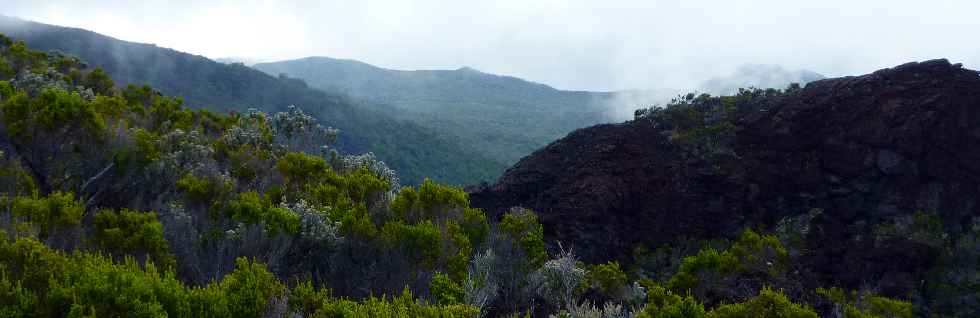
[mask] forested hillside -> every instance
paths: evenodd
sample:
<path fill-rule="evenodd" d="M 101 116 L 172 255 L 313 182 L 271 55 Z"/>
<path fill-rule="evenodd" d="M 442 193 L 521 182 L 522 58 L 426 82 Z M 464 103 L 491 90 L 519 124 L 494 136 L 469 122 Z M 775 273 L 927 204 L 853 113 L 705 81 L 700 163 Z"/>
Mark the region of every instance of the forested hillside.
<path fill-rule="evenodd" d="M 570 249 L 546 240 L 536 212 L 516 206 L 491 218 L 470 205 L 468 195 L 459 188 L 426 181 L 415 187 L 399 187 L 394 171 L 372 157 L 322 152 L 337 135 L 297 107 L 269 114 L 260 111 L 224 113 L 184 108 L 179 101 L 144 86 L 118 85 L 100 69 L 87 69 L 75 57 L 29 50 L 24 43 L 0 37 L 0 317 L 478 317 L 482 316 L 589 317 L 817 317 L 817 313 L 850 317 L 912 317 L 916 308 L 909 302 L 881 297 L 872 290 L 851 291 L 825 286 L 802 294 L 769 286 L 784 286 L 796 264 L 794 241 L 744 228 L 734 239 L 706 241 L 701 249 L 683 257 L 681 265 L 653 274 L 636 271 L 613 260 L 582 263 L 575 255 L 585 245 Z M 901 237 L 908 227 L 895 225 L 884 232 Z"/>
<path fill-rule="evenodd" d="M 149 85 L 169 96 L 180 97 L 190 108 L 244 113 L 253 108 L 268 112 L 282 111 L 291 105 L 297 106 L 326 125 L 342 131 L 337 144 L 338 149 L 346 153 L 372 152 L 398 170 L 405 184 L 418 184 L 425 177 L 460 185 L 494 179 L 505 165 L 473 150 L 451 135 L 404 120 L 395 118 L 391 109 L 353 99 L 340 94 L 327 93 L 310 88 L 300 80 L 270 76 L 240 64 L 222 64 L 203 57 L 146 44 L 122 41 L 85 30 L 48 25 L 0 16 L 0 30 L 13 38 L 29 42 L 33 48 L 44 51 L 54 50 L 75 55 L 92 67 L 100 67 L 121 84 Z"/>
<path fill-rule="evenodd" d="M 296 60 L 257 64 L 253 67 L 274 76 L 284 74 L 307 81 L 311 86 L 330 91 L 336 91 L 395 107 L 403 111 L 394 114 L 449 136 L 456 136 L 495 161 L 510 165 L 535 150 L 576 129 L 614 121 L 609 109 L 614 93 L 608 93 L 558 90 L 548 86 L 515 78 L 484 73 L 473 69 L 404 71 L 384 69 L 357 61 L 332 59 L 324 57 L 312 57 Z M 496 171 L 501 174 L 505 167 L 501 166 Z"/>

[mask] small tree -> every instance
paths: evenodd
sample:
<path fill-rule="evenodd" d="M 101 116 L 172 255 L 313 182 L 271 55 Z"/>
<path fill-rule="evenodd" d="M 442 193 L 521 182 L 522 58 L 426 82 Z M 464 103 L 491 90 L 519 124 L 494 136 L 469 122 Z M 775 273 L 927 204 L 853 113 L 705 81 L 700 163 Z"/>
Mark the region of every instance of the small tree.
<path fill-rule="evenodd" d="M 537 287 L 537 294 L 552 303 L 566 309 L 570 308 L 576 301 L 576 291 L 584 280 L 586 273 L 584 269 L 580 268 L 577 264 L 578 262 L 574 254 L 570 251 L 562 250 L 556 258 L 548 261 L 534 274 Z"/>

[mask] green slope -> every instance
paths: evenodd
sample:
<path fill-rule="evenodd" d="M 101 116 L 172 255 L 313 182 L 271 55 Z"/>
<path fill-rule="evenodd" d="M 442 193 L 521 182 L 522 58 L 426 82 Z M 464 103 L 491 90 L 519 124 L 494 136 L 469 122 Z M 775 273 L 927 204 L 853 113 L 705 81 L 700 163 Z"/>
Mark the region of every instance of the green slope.
<path fill-rule="evenodd" d="M 454 137 L 393 116 L 390 109 L 371 103 L 360 102 L 340 94 L 325 93 L 309 87 L 301 80 L 270 76 L 239 64 L 226 65 L 202 57 L 152 45 L 123 41 L 85 30 L 48 25 L 0 16 L 0 30 L 13 38 L 26 41 L 34 48 L 45 51 L 54 50 L 76 55 L 94 67 L 102 67 L 120 84 L 149 84 L 166 95 L 182 97 L 187 105 L 193 108 L 242 111 L 252 108 L 268 111 L 281 110 L 290 105 L 295 105 L 312 114 L 327 125 L 340 129 L 342 133 L 338 145 L 341 151 L 351 153 L 372 152 L 397 170 L 406 184 L 415 184 L 425 177 L 453 184 L 468 184 L 495 178 L 503 169 L 505 164 L 484 157 L 462 146 Z"/>
<path fill-rule="evenodd" d="M 401 110 L 399 116 L 448 135 L 457 136 L 467 144 L 472 145 L 482 153 L 496 160 L 512 164 L 522 157 L 575 129 L 612 121 L 606 110 L 607 102 L 614 96 L 610 93 L 563 91 L 541 84 L 510 77 L 483 73 L 473 69 L 405 71 L 384 69 L 356 61 L 317 57 L 296 60 L 257 64 L 252 67 L 273 75 L 285 74 L 304 80 L 314 87 L 343 93 L 392 106 Z"/>

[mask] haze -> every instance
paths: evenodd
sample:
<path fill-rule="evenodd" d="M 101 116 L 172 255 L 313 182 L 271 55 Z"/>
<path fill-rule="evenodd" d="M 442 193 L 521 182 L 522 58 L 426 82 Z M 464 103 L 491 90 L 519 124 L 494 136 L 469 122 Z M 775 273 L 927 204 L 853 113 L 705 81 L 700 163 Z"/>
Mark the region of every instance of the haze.
<path fill-rule="evenodd" d="M 946 58 L 973 68 L 980 66 L 980 44 L 974 37 L 980 26 L 980 3 L 973 1 L 633 1 L 528 1 L 512 0 L 485 2 L 453 1 L 259 1 L 63 1 L 5 0 L 1 14 L 53 24 L 84 28 L 129 41 L 145 42 L 214 58 L 237 56 L 266 61 L 315 56 L 350 58 L 393 69 L 454 69 L 465 65 L 490 73 L 511 75 L 565 89 L 584 90 L 657 89 L 696 87 L 708 78 L 731 73 L 740 65 L 748 63 L 779 65 L 788 69 L 807 69 L 829 76 L 854 75 L 915 60 Z"/>

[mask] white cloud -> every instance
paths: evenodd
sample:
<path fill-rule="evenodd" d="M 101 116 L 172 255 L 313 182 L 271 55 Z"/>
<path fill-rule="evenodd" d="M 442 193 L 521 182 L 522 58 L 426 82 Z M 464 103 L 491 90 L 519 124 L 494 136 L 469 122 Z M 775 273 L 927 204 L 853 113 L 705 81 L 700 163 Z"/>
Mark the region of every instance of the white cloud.
<path fill-rule="evenodd" d="M 790 69 L 810 69 L 829 76 L 859 74 L 909 61 L 943 57 L 980 68 L 980 43 L 973 38 L 980 27 L 980 4 L 975 1 L 832 0 L 816 1 L 757 0 L 678 1 L 537 1 L 515 0 L 485 1 L 266 1 L 254 0 L 228 1 L 121 1 L 117 0 L 79 1 L 5 0 L 3 13 L 44 22 L 90 29 L 127 40 L 152 43 L 210 57 L 235 56 L 281 59 L 317 55 L 357 59 L 387 67 L 404 69 L 473 67 L 488 72 L 517 76 L 567 89 L 611 90 L 615 89 L 696 87 L 701 81 L 719 74 L 728 74 L 743 63 L 778 64 Z"/>

